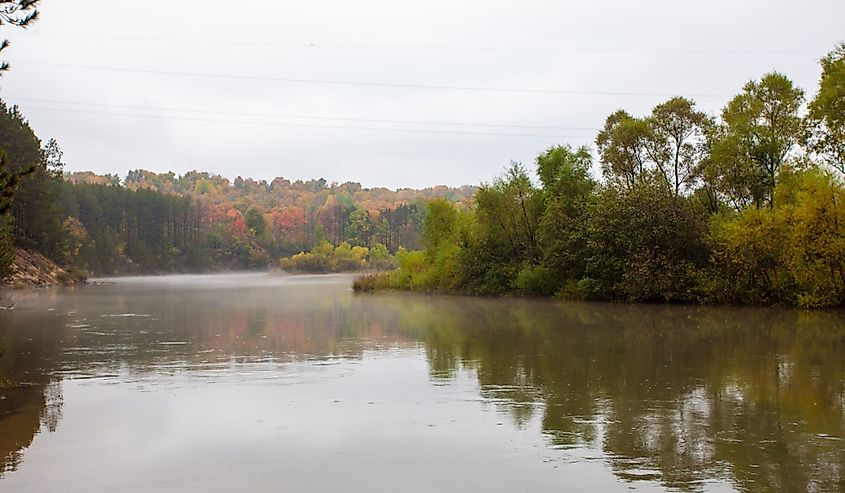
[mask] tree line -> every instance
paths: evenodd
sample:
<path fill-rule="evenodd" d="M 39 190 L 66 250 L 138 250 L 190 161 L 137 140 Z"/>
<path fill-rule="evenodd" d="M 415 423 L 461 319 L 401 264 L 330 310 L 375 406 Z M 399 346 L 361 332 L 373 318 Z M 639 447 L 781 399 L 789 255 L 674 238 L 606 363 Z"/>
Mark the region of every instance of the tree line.
<path fill-rule="evenodd" d="M 429 204 L 422 235 L 423 250 L 399 254 L 397 272 L 359 278 L 357 289 L 419 289 L 491 294 L 555 295 L 566 298 L 637 301 L 786 304 L 804 306 L 841 306 L 845 300 L 845 77 L 845 43 L 821 59 L 822 73 L 817 93 L 808 103 L 805 92 L 784 75 L 774 72 L 747 83 L 716 118 L 699 110 L 692 99 L 674 97 L 654 107 L 649 115 L 635 116 L 621 109 L 609 116 L 595 140 L 602 179 L 593 177 L 593 155 L 588 147 L 555 146 L 536 157 L 537 184 L 523 165 L 513 162 L 503 175 L 477 189 L 471 208 L 436 199 Z"/>
<path fill-rule="evenodd" d="M 320 252 L 340 246 L 339 257 L 327 263 L 317 263 L 319 270 L 345 270 L 352 266 L 345 253 L 353 248 L 369 252 L 362 267 L 390 267 L 393 253 L 402 248 L 419 248 L 426 201 L 435 198 L 458 202 L 471 196 L 475 187 L 436 187 L 420 190 L 407 189 L 363 188 L 359 183 L 328 183 L 325 179 L 301 181 L 278 178 L 270 182 L 239 177 L 232 181 L 219 175 L 193 171 L 180 175 L 133 169 L 124 180 L 114 175 L 99 175 L 89 172 L 65 173 L 62 152 L 53 138 L 43 145 L 17 107 L 9 107 L 0 99 L 0 278 L 7 275 L 16 247 L 37 251 L 65 266 L 95 274 L 175 272 L 254 268 L 276 265 L 278 259 L 302 252 Z"/>

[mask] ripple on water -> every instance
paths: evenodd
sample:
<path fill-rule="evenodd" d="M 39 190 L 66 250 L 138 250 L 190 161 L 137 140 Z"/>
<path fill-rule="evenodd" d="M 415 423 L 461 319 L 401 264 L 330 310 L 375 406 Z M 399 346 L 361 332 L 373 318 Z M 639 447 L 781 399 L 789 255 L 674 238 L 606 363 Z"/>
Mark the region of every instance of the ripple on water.
<path fill-rule="evenodd" d="M 152 315 L 148 314 L 124 313 L 122 314 L 104 314 L 100 317 L 107 318 L 152 318 Z"/>

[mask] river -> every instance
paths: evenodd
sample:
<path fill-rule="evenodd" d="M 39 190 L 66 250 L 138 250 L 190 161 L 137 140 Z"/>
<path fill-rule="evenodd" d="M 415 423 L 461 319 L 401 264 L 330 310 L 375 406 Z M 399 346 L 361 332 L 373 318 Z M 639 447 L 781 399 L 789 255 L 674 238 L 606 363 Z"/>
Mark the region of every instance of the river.
<path fill-rule="evenodd" d="M 0 492 L 220 491 L 796 491 L 845 491 L 845 318 L 842 313 L 753 308 L 653 306 L 399 294 L 358 295 L 350 291 L 351 276 L 287 276 L 255 273 L 106 279 L 101 285 L 2 293 L 0 316 Z"/>

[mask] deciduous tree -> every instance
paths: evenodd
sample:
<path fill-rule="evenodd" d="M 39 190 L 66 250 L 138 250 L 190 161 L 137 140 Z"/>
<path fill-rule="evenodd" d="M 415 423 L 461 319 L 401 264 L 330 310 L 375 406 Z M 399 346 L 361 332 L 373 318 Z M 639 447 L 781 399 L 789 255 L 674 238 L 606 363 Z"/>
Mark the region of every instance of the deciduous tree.
<path fill-rule="evenodd" d="M 808 126 L 804 141 L 810 150 L 820 156 L 832 167 L 841 173 L 845 173 L 845 43 L 843 43 L 821 60 L 822 73 L 817 94 L 808 106 Z"/>
<path fill-rule="evenodd" d="M 647 143 L 648 154 L 674 194 L 678 196 L 690 190 L 700 171 L 702 163 L 707 155 L 706 134 L 712 123 L 710 118 L 704 113 L 697 110 L 693 101 L 682 97 L 675 97 L 655 107 L 646 121 L 649 128 Z"/>
<path fill-rule="evenodd" d="M 773 192 L 776 186 L 779 170 L 804 134 L 804 124 L 799 112 L 804 99 L 804 92 L 795 86 L 784 74 L 770 72 L 758 81 L 747 82 L 741 93 L 728 102 L 722 112 L 723 126 L 712 134 L 712 158 L 709 165 L 713 166 L 712 174 L 720 183 L 720 188 L 739 209 L 751 203 L 759 207 L 763 205 L 773 206 Z"/>

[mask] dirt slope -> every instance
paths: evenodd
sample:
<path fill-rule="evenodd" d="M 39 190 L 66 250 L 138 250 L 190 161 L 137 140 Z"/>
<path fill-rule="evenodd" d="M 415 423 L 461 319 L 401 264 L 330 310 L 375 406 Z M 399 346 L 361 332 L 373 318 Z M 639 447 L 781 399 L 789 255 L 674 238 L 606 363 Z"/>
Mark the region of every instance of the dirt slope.
<path fill-rule="evenodd" d="M 11 267 L 11 273 L 0 285 L 16 288 L 47 286 L 71 285 L 85 281 L 85 276 L 80 273 L 66 270 L 41 254 L 31 251 L 18 249 L 13 263 Z"/>

